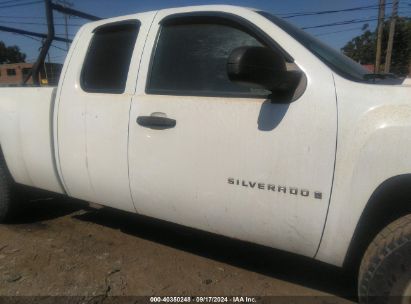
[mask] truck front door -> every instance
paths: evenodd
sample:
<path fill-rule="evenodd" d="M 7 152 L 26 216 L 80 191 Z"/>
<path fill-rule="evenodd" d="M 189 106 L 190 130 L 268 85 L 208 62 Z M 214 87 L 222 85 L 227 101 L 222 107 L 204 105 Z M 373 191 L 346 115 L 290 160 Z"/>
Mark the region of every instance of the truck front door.
<path fill-rule="evenodd" d="M 319 243 L 327 211 L 332 183 L 337 125 L 336 100 L 331 72 L 285 33 L 257 14 L 249 11 L 235 9 L 227 12 L 200 12 L 171 15 L 168 10 L 158 13 L 148 36 L 137 86 L 137 92 L 133 99 L 130 115 L 130 135 L 129 154 L 131 191 L 136 209 L 140 213 L 189 226 L 310 256 L 314 256 Z M 234 84 L 228 80 L 226 69 L 227 58 L 233 49 L 242 46 L 267 46 L 267 35 L 273 39 L 295 58 L 294 66 L 300 66 L 309 81 L 301 97 L 289 104 L 267 99 L 268 92 Z"/>

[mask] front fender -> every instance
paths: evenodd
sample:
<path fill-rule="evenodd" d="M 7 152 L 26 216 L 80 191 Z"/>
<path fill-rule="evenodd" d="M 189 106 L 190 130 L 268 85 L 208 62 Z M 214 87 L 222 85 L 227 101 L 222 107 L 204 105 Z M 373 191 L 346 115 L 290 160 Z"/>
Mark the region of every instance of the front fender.
<path fill-rule="evenodd" d="M 411 173 L 411 107 L 410 92 L 399 86 L 385 86 L 356 84 L 341 80 L 336 81 L 338 105 L 338 118 L 339 122 L 338 131 L 336 163 L 331 201 L 322 240 L 316 258 L 335 265 L 342 265 L 359 220 L 373 192 L 385 181 L 394 176 Z"/>

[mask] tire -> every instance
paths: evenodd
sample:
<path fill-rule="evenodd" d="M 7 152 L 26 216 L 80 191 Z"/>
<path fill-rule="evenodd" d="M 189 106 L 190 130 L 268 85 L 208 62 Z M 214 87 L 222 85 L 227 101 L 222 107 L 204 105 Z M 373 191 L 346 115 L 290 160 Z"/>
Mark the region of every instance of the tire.
<path fill-rule="evenodd" d="M 400 304 L 407 303 L 411 303 L 411 213 L 390 224 L 380 232 L 369 246 L 362 260 L 359 273 L 358 288 L 360 303 L 396 303 Z"/>
<path fill-rule="evenodd" d="M 12 179 L 6 166 L 6 163 L 0 150 L 0 224 L 9 221 L 12 217 L 13 212 L 15 208 L 12 208 L 12 198 L 13 194 L 14 182 Z"/>

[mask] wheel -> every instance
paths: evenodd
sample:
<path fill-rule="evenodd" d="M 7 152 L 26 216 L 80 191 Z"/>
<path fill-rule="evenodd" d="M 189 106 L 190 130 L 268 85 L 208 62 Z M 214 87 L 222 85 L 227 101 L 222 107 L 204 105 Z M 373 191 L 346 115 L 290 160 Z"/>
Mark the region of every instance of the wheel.
<path fill-rule="evenodd" d="M 0 152 L 0 224 L 11 219 L 13 211 L 12 204 L 12 195 L 14 183 L 9 173 L 1 151 Z"/>
<path fill-rule="evenodd" d="M 359 273 L 358 288 L 360 303 L 390 303 L 407 304 L 411 303 L 411 213 L 390 224 L 380 232 L 369 246 L 362 260 Z"/>

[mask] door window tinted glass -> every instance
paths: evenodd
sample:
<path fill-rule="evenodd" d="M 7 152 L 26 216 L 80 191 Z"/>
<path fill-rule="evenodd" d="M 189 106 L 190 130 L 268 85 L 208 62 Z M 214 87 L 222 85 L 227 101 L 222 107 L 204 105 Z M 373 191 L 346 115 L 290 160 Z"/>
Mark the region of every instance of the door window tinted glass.
<path fill-rule="evenodd" d="M 242 46 L 263 46 L 260 42 L 250 34 L 236 26 L 225 23 L 206 23 L 202 21 L 198 23 L 182 24 L 173 24 L 163 25 L 158 40 L 148 84 L 148 92 L 160 94 L 219 96 L 217 95 L 243 95 L 247 96 L 254 95 L 267 96 L 268 92 L 264 90 L 254 89 L 232 83 L 228 78 L 226 66 L 228 57 L 233 50 Z"/>
<path fill-rule="evenodd" d="M 105 26 L 96 29 L 88 50 L 82 70 L 82 88 L 88 92 L 123 93 L 125 89 L 131 58 L 138 33 L 139 27 L 138 23 L 134 22 L 127 22 Z"/>

